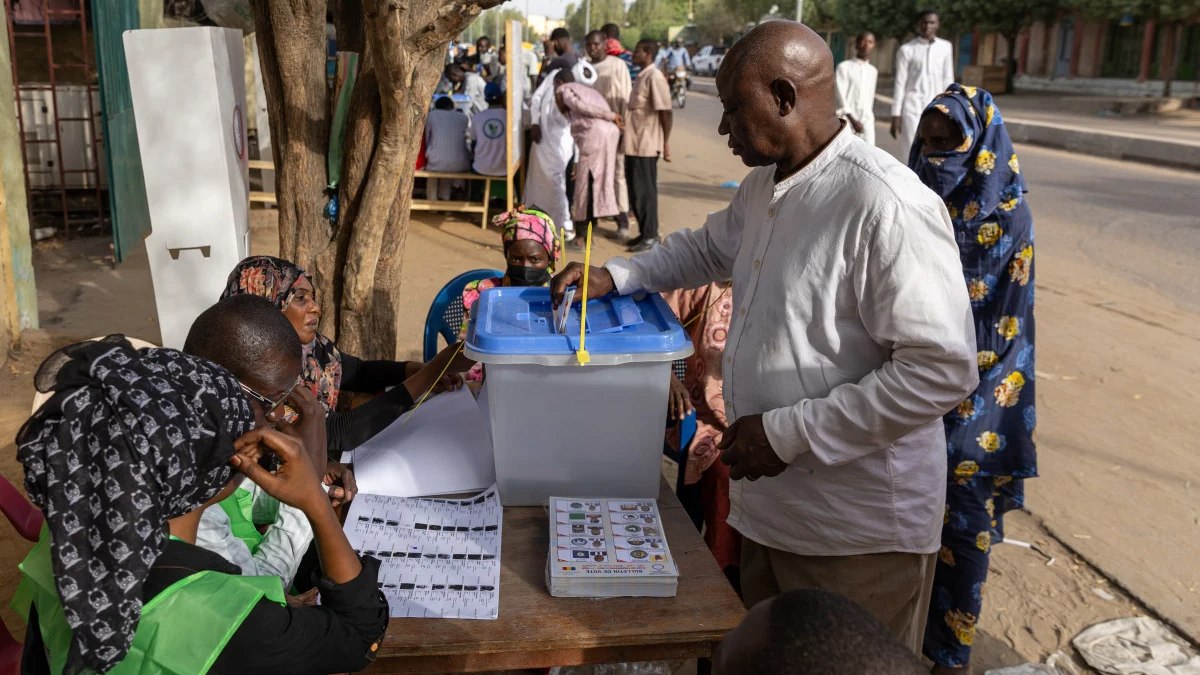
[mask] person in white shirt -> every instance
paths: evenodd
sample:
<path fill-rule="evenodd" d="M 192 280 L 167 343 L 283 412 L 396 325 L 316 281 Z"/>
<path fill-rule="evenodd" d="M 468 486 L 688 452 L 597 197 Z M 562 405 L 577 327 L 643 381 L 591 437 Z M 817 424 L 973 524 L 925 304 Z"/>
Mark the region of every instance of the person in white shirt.
<path fill-rule="evenodd" d="M 876 39 L 871 32 L 863 32 L 856 36 L 856 58 L 844 61 L 837 66 L 835 77 L 838 97 L 837 115 L 847 120 L 856 134 L 871 145 L 875 145 L 875 122 L 874 107 L 878 70 L 869 61 L 875 47 Z"/>
<path fill-rule="evenodd" d="M 558 71 L 554 70 L 547 73 L 530 99 L 530 136 L 532 143 L 530 151 L 530 161 L 521 201 L 531 207 L 536 207 L 550 215 L 551 219 L 565 230 L 565 237 L 569 240 L 575 237 L 566 190 L 566 176 L 567 168 L 576 151 L 568 120 L 556 105 L 554 79 Z"/>
<path fill-rule="evenodd" d="M 443 78 L 464 94 L 470 99 L 470 114 L 474 114 L 487 108 L 486 98 L 484 92 L 487 82 L 478 74 L 473 71 L 464 71 L 462 66 L 457 63 L 453 63 L 445 67 Z"/>
<path fill-rule="evenodd" d="M 972 317 L 950 219 L 945 204 L 904 165 L 881 150 L 858 141 L 835 113 L 832 55 L 820 36 L 797 22 L 779 20 L 757 25 L 729 50 L 715 82 L 724 110 L 718 129 L 738 157 L 751 168 L 729 207 L 710 215 L 701 229 L 674 232 L 659 246 L 631 259 L 616 259 L 590 271 L 588 296 L 662 291 L 733 279 L 733 318 L 727 335 L 723 372 L 728 429 L 719 446 L 731 472 L 729 524 L 743 535 L 741 582 L 746 606 L 792 588 L 815 587 L 844 595 L 868 610 L 919 656 L 943 520 L 947 458 L 943 416 L 973 391 L 979 379 Z M 584 267 L 573 262 L 551 282 L 556 303 L 568 285 L 580 285 Z"/>
<path fill-rule="evenodd" d="M 468 117 L 454 108 L 452 100 L 446 96 L 437 97 L 434 108 L 428 114 L 425 127 L 426 158 L 426 170 L 432 172 L 458 173 L 471 171 L 471 158 L 467 147 L 468 131 Z M 427 192 L 430 199 L 445 200 L 450 199 L 452 187 L 461 182 L 442 179 L 429 179 Z"/>
<path fill-rule="evenodd" d="M 507 175 L 507 112 L 505 108 L 505 95 L 497 83 L 488 83 L 486 93 L 489 108 L 473 117 L 471 123 L 471 132 L 473 156 L 472 167 L 475 172 L 483 175 L 503 177 Z"/>
<path fill-rule="evenodd" d="M 954 82 L 953 48 L 950 42 L 936 36 L 940 23 L 937 13 L 931 10 L 925 10 L 919 15 L 916 28 L 918 36 L 899 47 L 896 59 L 890 131 L 892 137 L 901 139 L 901 156 L 906 161 L 915 138 L 921 115 L 930 101 Z"/>
<path fill-rule="evenodd" d="M 284 504 L 266 494 L 258 485 L 246 480 L 231 499 L 204 510 L 197 532 L 196 545 L 219 554 L 227 560 L 241 568 L 243 576 L 279 576 L 286 590 L 290 588 L 302 559 L 313 539 L 311 524 L 300 510 Z M 230 517 L 226 510 L 242 500 L 253 506 L 248 522 L 258 525 L 269 525 L 254 550 L 233 532 Z"/>

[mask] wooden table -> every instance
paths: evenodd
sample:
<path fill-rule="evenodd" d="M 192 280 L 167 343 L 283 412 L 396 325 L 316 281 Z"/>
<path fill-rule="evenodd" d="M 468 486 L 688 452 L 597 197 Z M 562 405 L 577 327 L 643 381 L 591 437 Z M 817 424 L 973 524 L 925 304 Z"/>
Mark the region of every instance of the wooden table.
<path fill-rule="evenodd" d="M 376 662 L 365 673 L 401 673 L 409 675 L 510 670 L 554 666 L 708 657 L 723 635 L 739 623 L 746 612 L 674 494 L 663 484 L 658 501 L 667 540 L 680 572 L 678 594 L 673 598 L 617 598 L 598 600 L 550 597 L 544 579 L 549 542 L 547 513 L 543 507 L 507 507 L 504 512 L 499 616 L 498 620 L 392 619 Z"/>

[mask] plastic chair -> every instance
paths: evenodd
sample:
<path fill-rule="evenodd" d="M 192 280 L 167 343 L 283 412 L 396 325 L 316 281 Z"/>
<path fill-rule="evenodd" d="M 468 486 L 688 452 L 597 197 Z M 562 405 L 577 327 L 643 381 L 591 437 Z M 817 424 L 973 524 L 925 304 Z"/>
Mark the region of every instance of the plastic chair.
<path fill-rule="evenodd" d="M 0 474 L 0 510 L 21 536 L 30 541 L 37 541 L 44 519 L 43 514 L 29 502 L 8 479 Z M 4 623 L 0 620 L 0 675 L 17 675 L 20 671 L 24 645 L 13 637 Z"/>
<path fill-rule="evenodd" d="M 445 284 L 435 297 L 428 312 L 424 331 L 423 358 L 427 362 L 433 359 L 439 351 L 438 340 L 439 335 L 444 339 L 447 345 L 454 343 L 457 339 L 465 312 L 461 300 L 462 293 L 467 284 L 476 281 L 504 276 L 502 271 L 491 269 L 477 269 L 460 274 Z"/>
<path fill-rule="evenodd" d="M 42 512 L 31 504 L 17 488 L 5 476 L 0 476 L 0 509 L 20 535 L 28 541 L 34 542 L 38 540 L 44 519 Z"/>

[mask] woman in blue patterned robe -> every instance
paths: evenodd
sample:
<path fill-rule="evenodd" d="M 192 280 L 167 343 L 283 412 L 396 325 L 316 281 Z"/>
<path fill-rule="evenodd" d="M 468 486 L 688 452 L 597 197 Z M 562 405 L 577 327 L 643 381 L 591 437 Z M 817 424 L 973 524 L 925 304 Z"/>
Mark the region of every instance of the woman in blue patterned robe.
<path fill-rule="evenodd" d="M 1034 357 L 1033 219 L 1024 194 L 1028 191 L 1000 112 L 987 91 L 955 84 L 932 101 L 923 115 L 908 164 L 945 201 L 953 224 L 974 316 L 981 383 L 975 393 L 945 417 L 949 464 L 946 513 L 923 652 L 935 663 L 934 673 L 964 672 L 970 662 L 970 652 L 979 618 L 991 547 L 1003 539 L 1003 513 L 1023 506 L 1023 479 L 1036 476 Z"/>

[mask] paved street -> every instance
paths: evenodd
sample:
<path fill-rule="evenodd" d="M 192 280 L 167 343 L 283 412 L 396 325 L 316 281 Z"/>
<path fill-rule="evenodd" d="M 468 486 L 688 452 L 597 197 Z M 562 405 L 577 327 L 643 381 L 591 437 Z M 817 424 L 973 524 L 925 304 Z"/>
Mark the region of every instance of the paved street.
<path fill-rule="evenodd" d="M 1039 430 L 1041 478 L 1029 482 L 1029 508 L 1056 537 L 1195 639 L 1200 638 L 1200 461 L 1200 357 L 1200 264 L 1200 174 L 1162 169 L 1027 146 L 1018 146 L 1037 227 Z M 714 133 L 721 109 L 710 80 L 696 83 L 684 111 L 676 111 L 672 144 L 674 163 L 659 166 L 665 230 L 700 225 L 706 212 L 722 207 L 734 192 L 718 187 L 722 182 L 741 179 L 746 170 Z M 881 122 L 877 134 L 890 152 L 896 149 Z"/>

